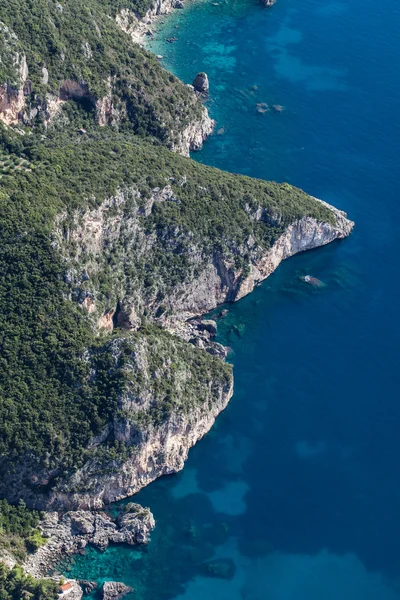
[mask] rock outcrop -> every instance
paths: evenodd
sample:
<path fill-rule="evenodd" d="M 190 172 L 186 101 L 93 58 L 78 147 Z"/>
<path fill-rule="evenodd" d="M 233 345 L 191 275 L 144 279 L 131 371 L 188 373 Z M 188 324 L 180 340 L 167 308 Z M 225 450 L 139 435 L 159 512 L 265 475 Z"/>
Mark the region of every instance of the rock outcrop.
<path fill-rule="evenodd" d="M 209 89 L 209 80 L 207 74 L 203 72 L 199 72 L 196 76 L 192 83 L 194 90 L 203 95 L 208 95 Z"/>
<path fill-rule="evenodd" d="M 89 274 L 89 279 L 83 282 L 80 273 L 71 269 L 69 277 L 79 288 L 76 294 L 81 296 L 81 302 L 93 316 L 97 316 L 99 326 L 112 329 L 116 311 L 119 306 L 118 320 L 128 328 L 135 328 L 140 322 L 143 311 L 172 332 L 180 333 L 186 340 L 189 336 L 182 334 L 182 324 L 190 319 L 209 312 L 219 305 L 226 302 L 238 300 L 253 290 L 256 285 L 265 279 L 277 268 L 281 261 L 297 253 L 318 247 L 348 236 L 354 224 L 346 218 L 345 213 L 319 200 L 315 200 L 329 209 L 334 217 L 334 222 L 322 222 L 310 216 L 304 216 L 287 227 L 269 250 L 262 250 L 251 236 L 243 246 L 234 248 L 233 254 L 217 252 L 206 255 L 200 247 L 189 239 L 188 254 L 191 262 L 196 269 L 196 277 L 188 276 L 185 281 L 162 291 L 162 302 L 146 296 L 146 290 L 138 284 L 128 290 L 122 271 L 125 261 L 130 261 L 132 255 L 148 264 L 156 247 L 155 236 L 147 236 L 143 229 L 143 208 L 126 214 L 124 206 L 137 192 L 120 191 L 118 196 L 105 202 L 98 208 L 77 217 L 76 224 L 67 237 L 77 250 L 73 261 L 81 263 L 82 272 Z M 121 272 L 114 272 L 119 288 L 119 304 L 111 313 L 109 308 L 103 312 L 103 306 L 97 302 L 95 290 L 91 291 L 91 280 L 101 269 L 104 246 L 110 248 L 116 246 L 126 248 L 119 261 Z M 177 201 L 170 185 L 161 190 L 157 188 L 148 200 L 144 213 L 150 215 L 153 207 L 159 203 Z M 248 214 L 254 223 L 261 222 L 267 218 L 263 208 L 255 210 L 247 208 Z M 247 273 L 244 277 L 243 268 L 235 268 L 235 256 L 248 260 Z M 58 243 L 62 249 L 64 243 L 61 237 L 62 219 L 59 225 Z M 161 303 L 165 309 L 160 315 Z M 82 283 L 87 291 L 81 289 Z M 113 217 L 107 216 L 112 211 Z"/>
<path fill-rule="evenodd" d="M 71 477 L 67 485 L 59 485 L 51 493 L 48 505 L 59 506 L 76 506 L 99 509 L 112 502 L 131 496 L 160 476 L 178 472 L 183 468 L 189 451 L 212 427 L 216 418 L 227 405 L 233 393 L 233 382 L 229 381 L 226 386 L 214 391 L 213 401 L 205 402 L 193 408 L 186 415 L 173 413 L 157 426 L 143 427 L 140 432 L 129 420 L 114 422 L 105 435 L 113 435 L 135 450 L 129 458 L 120 462 L 114 462 L 113 471 L 106 464 L 101 468 L 96 460 L 89 461 Z M 127 407 L 133 405 L 128 396 L 123 403 Z M 124 528 L 131 527 L 124 519 L 121 523 Z M 82 490 L 76 492 L 70 490 Z"/>
<path fill-rule="evenodd" d="M 198 119 L 191 122 L 181 132 L 177 131 L 174 140 L 171 145 L 171 149 L 178 152 L 184 156 L 189 157 L 191 151 L 195 151 L 201 149 L 205 140 L 212 134 L 216 122 L 210 118 L 207 109 L 203 106 L 201 109 L 201 117 Z"/>
<path fill-rule="evenodd" d="M 132 591 L 132 588 L 120 582 L 109 581 L 104 583 L 102 587 L 102 596 L 104 600 L 118 600 L 122 598 Z"/>
<path fill-rule="evenodd" d="M 30 93 L 29 85 L 27 81 L 28 75 L 28 68 L 25 55 L 21 56 L 17 52 L 14 59 L 16 69 L 18 76 L 15 86 L 5 83 L 0 86 L 0 120 L 4 122 L 7 125 L 17 124 L 22 117 L 25 105 L 25 96 Z M 0 34 L 1 32 L 1 25 L 0 23 Z"/>

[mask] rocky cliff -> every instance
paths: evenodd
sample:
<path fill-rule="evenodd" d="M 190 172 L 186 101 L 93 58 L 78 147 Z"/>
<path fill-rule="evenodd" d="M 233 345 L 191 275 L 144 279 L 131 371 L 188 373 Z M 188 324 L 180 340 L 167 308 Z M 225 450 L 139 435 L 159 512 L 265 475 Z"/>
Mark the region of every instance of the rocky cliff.
<path fill-rule="evenodd" d="M 59 217 L 54 239 L 68 266 L 68 278 L 73 295 L 100 327 L 110 331 L 116 326 L 126 329 L 137 329 L 145 316 L 172 331 L 182 331 L 182 324 L 192 318 L 208 312 L 224 302 L 235 301 L 249 293 L 275 270 L 281 261 L 299 252 L 315 248 L 348 236 L 354 224 L 346 218 L 345 213 L 317 199 L 307 199 L 327 212 L 317 215 L 293 216 L 290 223 L 283 223 L 283 217 L 264 206 L 265 198 L 252 197 L 252 207 L 243 197 L 233 209 L 237 216 L 242 213 L 242 238 L 232 239 L 232 232 L 210 243 L 209 238 L 196 235 L 195 229 L 177 226 L 173 230 L 162 216 L 163 228 L 154 227 L 154 214 L 180 210 L 181 196 L 187 186 L 192 194 L 207 198 L 207 180 L 191 181 L 190 175 L 178 180 L 166 176 L 167 186 L 151 190 L 145 200 L 136 186 L 119 190 L 116 196 L 108 198 L 95 209 L 75 213 L 73 220 L 69 219 L 69 228 L 65 227 L 66 214 Z M 113 290 L 106 300 L 102 295 L 98 283 L 106 274 Z M 260 228 L 270 228 L 274 231 L 273 243 L 266 244 L 259 238 Z M 179 263 L 169 266 L 161 264 L 155 258 L 163 253 L 175 260 L 179 254 Z M 210 218 L 219 206 L 207 203 Z M 284 185 L 276 188 L 290 193 L 293 188 Z M 240 196 L 240 178 L 237 179 L 237 188 Z M 110 255 L 115 267 L 109 268 Z"/>
<path fill-rule="evenodd" d="M 132 42 L 127 8 L 119 14 L 110 14 L 110 6 L 102 0 L 87 0 L 84 12 L 80 1 L 72 0 L 66 4 L 40 1 L 34 10 L 27 0 L 18 3 L 10 2 L 1 7 L 0 24 L 0 121 L 8 125 L 23 124 L 30 127 L 92 128 L 97 125 L 107 126 L 157 138 L 172 150 L 188 155 L 190 150 L 197 149 L 212 130 L 212 122 L 194 91 L 162 68 L 156 58 Z M 166 9 L 160 1 L 150 12 Z"/>

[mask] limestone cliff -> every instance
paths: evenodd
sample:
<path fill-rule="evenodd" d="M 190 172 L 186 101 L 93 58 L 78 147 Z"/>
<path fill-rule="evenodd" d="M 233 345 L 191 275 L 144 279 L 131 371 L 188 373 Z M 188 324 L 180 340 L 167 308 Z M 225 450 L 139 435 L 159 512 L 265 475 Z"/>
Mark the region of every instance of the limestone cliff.
<path fill-rule="evenodd" d="M 73 0 L 64 6 L 60 3 L 44 3 L 40 5 L 40 28 L 37 24 L 37 15 L 27 0 L 20 0 L 18 11 L 4 3 L 0 17 L 0 121 L 7 125 L 23 124 L 32 127 L 51 126 L 74 129 L 101 126 L 107 126 L 157 138 L 170 149 L 188 156 L 190 150 L 199 148 L 205 138 L 212 130 L 212 122 L 194 91 L 163 69 L 156 58 L 132 42 L 130 19 L 137 18 L 126 9 L 116 16 L 109 14 L 110 7 L 101 0 L 90 0 L 83 10 L 79 0 Z M 162 0 L 149 12 L 155 12 L 166 9 Z"/>
<path fill-rule="evenodd" d="M 224 249 L 206 250 L 207 240 L 196 240 L 193 234 L 188 232 L 181 253 L 187 256 L 186 268 L 182 279 L 171 285 L 168 279 L 168 272 L 161 273 L 151 256 L 161 251 L 160 246 L 166 244 L 170 251 L 180 247 L 182 232 L 174 234 L 166 232 L 159 236 L 149 231 L 146 221 L 151 219 L 153 208 L 161 204 L 177 203 L 178 199 L 170 184 L 162 189 L 156 188 L 143 205 L 138 189 L 120 190 L 116 196 L 105 201 L 96 209 L 77 214 L 70 230 L 66 234 L 63 215 L 59 219 L 56 232 L 56 242 L 69 265 L 68 278 L 74 290 L 74 295 L 85 310 L 95 318 L 99 327 L 112 330 L 115 324 L 127 329 L 137 328 L 145 315 L 172 331 L 182 331 L 181 323 L 210 311 L 220 304 L 239 299 L 252 291 L 255 285 L 269 276 L 283 260 L 297 253 L 318 247 L 349 235 L 354 225 L 343 212 L 319 200 L 313 200 L 327 209 L 334 219 L 330 223 L 305 214 L 284 228 L 271 247 L 263 248 L 251 234 L 243 242 L 236 245 L 226 244 Z M 114 254 L 115 268 L 107 275 L 114 285 L 114 306 L 105 305 L 98 291 L 95 281 L 106 267 L 107 255 Z M 255 208 L 245 205 L 244 210 L 253 228 L 271 218 L 261 206 Z M 146 265 L 146 282 L 154 270 L 152 288 L 136 275 L 141 269 L 140 265 Z M 135 278 L 135 285 L 127 275 L 128 271 Z"/>

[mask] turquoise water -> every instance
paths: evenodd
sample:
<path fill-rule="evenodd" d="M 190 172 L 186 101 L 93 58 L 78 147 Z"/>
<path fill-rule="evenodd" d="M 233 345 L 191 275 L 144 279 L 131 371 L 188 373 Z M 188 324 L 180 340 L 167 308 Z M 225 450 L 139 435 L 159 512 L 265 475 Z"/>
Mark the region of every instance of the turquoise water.
<path fill-rule="evenodd" d="M 400 598 L 400 408 L 398 388 L 399 334 L 398 297 L 400 292 L 397 242 L 399 235 L 398 171 L 400 82 L 398 67 L 400 59 L 400 4 L 394 0 L 379 3 L 374 0 L 280 0 L 268 11 L 255 2 L 226 0 L 216 6 L 203 0 L 174 13 L 165 23 L 152 47 L 170 70 L 189 83 L 200 69 L 209 73 L 211 88 L 209 108 L 219 131 L 194 158 L 205 163 L 254 176 L 289 181 L 347 211 L 357 225 L 350 239 L 292 258 L 251 295 L 233 306 L 219 327 L 219 339 L 232 347 L 236 382 L 235 395 L 210 434 L 193 449 L 184 472 L 155 482 L 135 498 L 152 509 L 158 524 L 147 549 L 113 548 L 102 554 L 92 550 L 76 560 L 69 573 L 89 579 L 119 579 L 137 588 L 132 597 L 142 600 L 395 600 Z M 318 291 L 306 286 L 297 277 L 308 272 L 328 284 Z M 284 112 L 257 113 L 256 104 L 282 104 Z M 222 577 L 211 576 L 208 560 L 221 560 Z M 165 43 L 166 37 L 179 37 L 175 44 Z"/>

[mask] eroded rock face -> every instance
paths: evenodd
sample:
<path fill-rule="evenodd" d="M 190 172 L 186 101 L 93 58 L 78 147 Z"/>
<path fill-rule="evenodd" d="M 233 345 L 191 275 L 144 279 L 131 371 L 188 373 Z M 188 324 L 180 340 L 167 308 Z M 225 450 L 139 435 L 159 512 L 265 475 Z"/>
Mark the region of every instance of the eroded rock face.
<path fill-rule="evenodd" d="M 210 430 L 220 412 L 225 409 L 233 393 L 233 380 L 210 395 L 210 401 L 193 407 L 188 414 L 171 414 L 163 423 L 156 427 L 143 427 L 140 431 L 128 421 L 114 424 L 114 435 L 126 444 L 135 446 L 135 452 L 123 462 L 114 466 L 114 472 L 106 469 L 101 470 L 95 460 L 87 462 L 84 467 L 74 474 L 67 485 L 61 485 L 53 490 L 48 502 L 49 506 L 79 506 L 85 508 L 100 508 L 112 502 L 131 496 L 160 476 L 178 472 L 183 468 L 190 449 Z M 124 535 L 129 538 L 128 529 L 135 539 L 140 542 L 135 533 L 136 521 L 130 516 L 122 519 Z M 83 490 L 79 492 L 66 491 L 71 490 Z M 145 520 L 150 526 L 152 521 Z"/>
<path fill-rule="evenodd" d="M 178 152 L 184 156 L 189 157 L 191 151 L 195 151 L 201 149 L 205 140 L 211 135 L 214 129 L 215 123 L 209 116 L 206 107 L 201 107 L 201 118 L 192 122 L 181 132 L 176 132 L 175 136 L 176 140 L 171 145 L 171 149 L 176 152 Z"/>
<path fill-rule="evenodd" d="M 17 124 L 25 107 L 25 95 L 29 93 L 29 86 L 27 86 L 28 68 L 25 55 L 21 56 L 17 53 L 15 60 L 18 66 L 18 81 L 15 87 L 6 83 L 0 86 L 0 120 L 4 122 L 7 125 Z"/>

